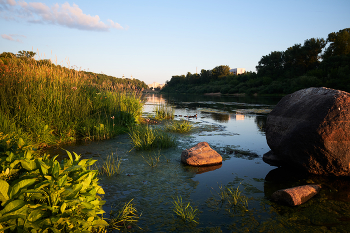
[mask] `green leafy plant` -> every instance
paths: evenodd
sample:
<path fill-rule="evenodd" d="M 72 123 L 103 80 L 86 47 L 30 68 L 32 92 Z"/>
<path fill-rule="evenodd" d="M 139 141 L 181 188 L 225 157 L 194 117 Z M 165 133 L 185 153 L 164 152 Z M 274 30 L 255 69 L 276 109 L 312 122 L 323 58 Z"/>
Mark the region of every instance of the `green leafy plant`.
<path fill-rule="evenodd" d="M 185 133 L 191 131 L 191 130 L 193 126 L 191 122 L 184 120 L 180 121 L 174 121 L 170 122 L 165 125 L 165 130 L 167 131 L 181 133 Z"/>
<path fill-rule="evenodd" d="M 176 200 L 174 198 L 173 201 L 174 208 L 173 210 L 176 214 L 176 215 L 180 217 L 183 221 L 188 222 L 198 223 L 195 219 L 197 215 L 198 210 L 196 207 L 194 210 L 188 201 L 187 205 L 183 203 L 181 195 L 180 197 L 178 196 Z"/>
<path fill-rule="evenodd" d="M 16 144 L 8 135 L 0 134 L 2 148 L 6 150 L 0 154 L 1 177 L 0 182 L 0 197 L 2 209 L 0 211 L 0 231 L 37 232 L 80 232 L 91 231 L 105 228 L 109 224 L 102 218 L 103 214 L 102 205 L 105 203 L 98 194 L 104 194 L 102 187 L 98 185 L 97 171 L 88 170 L 87 167 L 91 166 L 96 160 L 86 159 L 80 160 L 80 156 L 73 152 L 75 158 L 67 151 L 69 158 L 61 162 L 56 161 L 56 157 L 49 159 L 48 154 L 41 157 L 37 156 L 32 147 L 26 144 L 20 138 Z"/>
<path fill-rule="evenodd" d="M 116 230 L 120 230 L 123 228 L 127 229 L 126 228 L 130 227 L 138 222 L 139 217 L 137 213 L 137 209 L 134 207 L 132 203 L 133 199 L 132 199 L 121 208 L 117 211 L 112 210 L 109 214 L 110 214 L 109 226 L 108 229 L 111 230 L 118 229 Z"/>

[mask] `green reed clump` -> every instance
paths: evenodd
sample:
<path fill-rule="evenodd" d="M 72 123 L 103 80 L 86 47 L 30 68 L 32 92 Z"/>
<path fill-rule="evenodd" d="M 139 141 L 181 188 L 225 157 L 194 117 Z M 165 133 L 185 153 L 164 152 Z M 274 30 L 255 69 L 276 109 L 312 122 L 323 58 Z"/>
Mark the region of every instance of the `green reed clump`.
<path fill-rule="evenodd" d="M 160 104 L 154 109 L 155 113 L 155 119 L 158 120 L 170 119 L 174 119 L 174 109 L 170 106 L 164 104 Z"/>
<path fill-rule="evenodd" d="M 49 145 L 54 143 L 67 142 L 82 139 L 97 140 L 111 137 L 117 134 L 124 132 L 141 117 L 143 105 L 140 100 L 140 94 L 134 89 L 125 89 L 125 87 L 109 86 L 105 83 L 99 84 L 94 83 L 94 74 L 67 68 L 47 62 L 39 62 L 33 59 L 22 59 L 14 57 L 1 57 L 0 70 L 0 123 L 1 131 L 5 133 L 15 132 L 37 145 Z"/>
<path fill-rule="evenodd" d="M 175 139 L 170 135 L 164 132 L 157 128 L 153 128 L 152 126 L 146 125 L 138 125 L 131 128 L 130 127 L 130 131 L 129 135 L 131 138 L 134 145 L 135 149 L 140 150 L 150 150 L 158 148 L 163 149 L 171 147 L 175 145 L 176 143 Z"/>
<path fill-rule="evenodd" d="M 158 154 L 150 155 L 145 156 L 147 157 L 142 156 L 143 158 L 150 167 L 156 167 L 160 161 L 160 157 L 162 156 L 160 153 L 160 151 L 158 151 Z"/>
<path fill-rule="evenodd" d="M 189 132 L 193 127 L 192 123 L 188 121 L 184 120 L 180 121 L 174 121 L 170 122 L 165 125 L 165 130 L 170 132 L 185 133 Z"/>
<path fill-rule="evenodd" d="M 222 203 L 227 202 L 229 208 L 234 208 L 234 210 L 242 210 L 247 211 L 248 205 L 248 197 L 241 193 L 243 192 L 239 189 L 239 186 L 236 188 L 224 186 L 220 185 L 222 186 L 219 186 L 219 190 L 218 194 Z"/>
<path fill-rule="evenodd" d="M 181 196 L 176 199 L 177 200 L 173 199 L 174 210 L 173 208 L 173 210 L 176 214 L 178 216 L 184 221 L 187 222 L 193 222 L 198 224 L 198 223 L 195 219 L 197 215 L 198 210 L 197 208 L 193 209 L 193 208 L 190 204 L 190 202 L 187 203 L 187 205 L 183 203 L 182 198 Z"/>

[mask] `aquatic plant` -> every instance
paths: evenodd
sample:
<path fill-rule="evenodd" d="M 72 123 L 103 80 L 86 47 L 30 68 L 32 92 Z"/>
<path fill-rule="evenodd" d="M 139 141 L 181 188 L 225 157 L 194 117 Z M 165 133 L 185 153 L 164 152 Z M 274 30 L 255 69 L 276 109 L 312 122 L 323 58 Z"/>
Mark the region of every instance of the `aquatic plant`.
<path fill-rule="evenodd" d="M 222 186 L 219 186 L 219 190 L 218 194 L 222 203 L 227 202 L 229 206 L 229 208 L 234 208 L 234 210 L 238 209 L 247 211 L 248 205 L 248 199 L 242 192 L 239 188 L 239 184 L 236 188 L 224 186 L 220 185 Z"/>
<path fill-rule="evenodd" d="M 160 151 L 158 151 L 158 154 L 150 155 L 145 156 L 147 157 L 142 156 L 143 158 L 150 167 L 156 167 L 160 161 L 160 157 L 162 156 L 160 153 Z"/>
<path fill-rule="evenodd" d="M 154 109 L 155 113 L 155 119 L 158 120 L 170 119 L 174 119 L 174 110 L 171 106 L 163 104 L 160 104 Z"/>
<path fill-rule="evenodd" d="M 167 131 L 181 133 L 185 133 L 190 132 L 193 126 L 191 122 L 184 120 L 181 121 L 172 121 L 166 124 L 165 126 L 165 130 Z"/>
<path fill-rule="evenodd" d="M 182 198 L 181 196 L 177 196 L 177 197 L 176 201 L 174 198 L 173 201 L 174 209 L 173 210 L 176 214 L 178 216 L 184 221 L 187 222 L 193 222 L 198 224 L 198 223 L 195 219 L 197 215 L 198 210 L 197 208 L 193 209 L 193 208 L 190 204 L 190 202 L 187 203 L 187 205 L 183 203 Z"/>
<path fill-rule="evenodd" d="M 127 229 L 134 225 L 138 222 L 139 217 L 137 213 L 137 209 L 134 207 L 132 203 L 133 199 L 131 199 L 131 200 L 118 210 L 117 211 L 113 210 L 109 213 L 110 217 L 109 221 L 108 219 L 109 224 L 108 228 L 109 230 L 113 230 L 115 229 L 120 230 L 123 228 Z"/>
<path fill-rule="evenodd" d="M 157 128 L 153 128 L 152 126 L 146 125 L 138 125 L 138 126 L 131 127 L 129 131 L 130 131 L 129 135 L 132 140 L 135 149 L 138 150 L 150 150 L 158 148 L 163 149 L 171 147 L 175 145 L 176 143 L 174 138 L 173 137 Z"/>
<path fill-rule="evenodd" d="M 117 175 L 121 173 L 122 171 L 120 167 L 121 163 L 121 159 L 118 158 L 118 155 L 116 159 L 113 155 L 113 153 L 109 154 L 106 159 L 103 163 L 99 169 L 99 174 L 109 176 Z"/>

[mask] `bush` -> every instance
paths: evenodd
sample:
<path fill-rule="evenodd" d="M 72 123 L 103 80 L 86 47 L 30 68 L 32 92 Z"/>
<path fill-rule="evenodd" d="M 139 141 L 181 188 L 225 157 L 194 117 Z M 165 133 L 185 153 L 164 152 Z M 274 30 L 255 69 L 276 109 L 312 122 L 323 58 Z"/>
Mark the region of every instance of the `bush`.
<path fill-rule="evenodd" d="M 103 212 L 102 208 L 103 202 L 98 194 L 104 194 L 102 187 L 98 185 L 97 171 L 92 171 L 88 169 L 96 160 L 86 159 L 80 160 L 80 156 L 74 153 L 75 159 L 73 159 L 72 154 L 67 151 L 69 159 L 58 163 L 55 157 L 50 160 L 48 155 L 39 157 L 31 146 L 26 145 L 20 137 L 16 144 L 16 138 L 0 133 L 0 164 L 1 168 L 0 183 L 0 199 L 2 208 L 0 211 L 0 231 L 35 232 L 76 232 L 91 231 L 105 228 L 108 224 L 102 217 Z"/>

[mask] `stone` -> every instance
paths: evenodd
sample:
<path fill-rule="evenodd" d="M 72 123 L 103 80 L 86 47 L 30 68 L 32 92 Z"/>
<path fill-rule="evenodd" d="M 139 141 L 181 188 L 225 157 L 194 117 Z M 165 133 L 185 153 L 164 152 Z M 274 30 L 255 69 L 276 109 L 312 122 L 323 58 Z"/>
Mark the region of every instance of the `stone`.
<path fill-rule="evenodd" d="M 206 166 L 220 164 L 222 163 L 222 156 L 210 147 L 208 143 L 206 142 L 201 142 L 189 149 L 184 150 L 181 155 L 181 161 L 186 164 L 193 166 Z"/>
<path fill-rule="evenodd" d="M 273 201 L 286 203 L 287 204 L 291 206 L 294 206 L 299 205 L 304 203 L 310 199 L 320 191 L 321 187 L 320 185 L 312 185 L 308 184 L 310 185 L 306 185 L 285 189 L 279 190 L 275 192 L 270 196 Z"/>
<path fill-rule="evenodd" d="M 274 157 L 265 158 L 264 161 L 275 160 L 296 168 L 299 168 L 313 174 L 323 175 L 346 176 L 350 176 L 350 94 L 342 91 L 322 87 L 318 88 L 311 88 L 303 89 L 283 97 L 267 117 L 266 126 L 266 135 L 267 143 L 271 149 Z"/>

